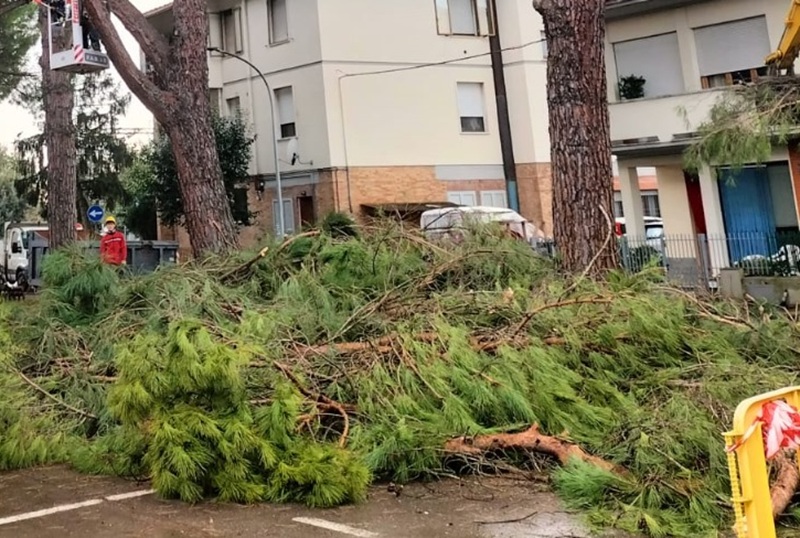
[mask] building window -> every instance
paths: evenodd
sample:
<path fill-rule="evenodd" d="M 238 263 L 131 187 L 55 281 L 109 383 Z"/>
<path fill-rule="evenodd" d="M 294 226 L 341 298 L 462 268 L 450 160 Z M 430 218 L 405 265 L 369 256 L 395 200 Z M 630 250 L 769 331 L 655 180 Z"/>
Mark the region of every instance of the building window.
<path fill-rule="evenodd" d="M 621 200 L 615 200 L 614 203 L 614 217 L 617 218 L 622 218 L 624 217 L 624 213 L 623 204 Z"/>
<path fill-rule="evenodd" d="M 661 214 L 660 210 L 659 199 L 657 192 L 653 192 L 649 193 L 643 193 L 641 194 L 643 206 L 643 216 L 660 218 Z"/>
<path fill-rule="evenodd" d="M 494 24 L 490 2 L 495 0 L 434 0 L 435 2 L 438 31 L 440 35 L 486 36 L 494 34 Z"/>
<path fill-rule="evenodd" d="M 218 88 L 210 88 L 209 91 L 209 99 L 210 105 L 212 110 L 215 115 L 220 115 L 220 110 L 221 98 L 222 90 Z"/>
<path fill-rule="evenodd" d="M 477 206 L 477 199 L 475 191 L 453 191 L 447 193 L 448 202 L 461 206 Z"/>
<path fill-rule="evenodd" d="M 295 113 L 292 87 L 283 87 L 275 90 L 276 105 L 278 118 L 280 126 L 280 134 L 281 138 L 291 138 L 297 136 L 296 132 Z"/>
<path fill-rule="evenodd" d="M 771 50 L 766 20 L 765 16 L 751 18 L 702 27 L 694 29 L 694 34 L 702 87 L 707 88 L 731 85 L 740 82 L 750 82 L 765 74 L 764 59 Z"/>
<path fill-rule="evenodd" d="M 503 208 L 508 208 L 507 197 L 506 191 L 502 190 L 498 190 L 494 191 L 480 191 L 481 206 Z"/>
<path fill-rule="evenodd" d="M 461 126 L 462 133 L 472 133 L 485 132 L 485 119 L 484 106 L 483 83 L 460 82 L 457 84 L 458 94 L 458 103 Z"/>
<path fill-rule="evenodd" d="M 227 10 L 220 13 L 220 24 L 222 49 L 227 52 L 237 53 L 241 53 L 243 50 L 241 35 L 242 35 L 241 10 L 237 9 Z"/>
<path fill-rule="evenodd" d="M 226 99 L 226 108 L 228 116 L 239 116 L 241 113 L 240 103 L 240 99 L 238 96 L 236 97 Z"/>
<path fill-rule="evenodd" d="M 248 186 L 241 186 L 233 189 L 233 194 L 232 215 L 235 223 L 242 225 L 250 225 L 250 217 L 248 193 Z"/>
<path fill-rule="evenodd" d="M 685 90 L 677 33 L 673 32 L 665 34 L 627 41 L 614 43 L 613 48 L 618 80 L 632 76 L 644 78 L 643 97 L 653 97 L 682 94 Z"/>
<path fill-rule="evenodd" d="M 269 34 L 270 44 L 278 44 L 283 43 L 289 40 L 288 21 L 287 5 L 286 0 L 268 0 Z"/>
<path fill-rule="evenodd" d="M 293 199 L 289 198 L 283 198 L 284 214 L 284 234 L 294 234 L 294 208 Z M 279 209 L 278 200 L 273 200 L 272 209 L 273 207 L 273 223 L 276 234 L 278 233 L 279 221 Z"/>

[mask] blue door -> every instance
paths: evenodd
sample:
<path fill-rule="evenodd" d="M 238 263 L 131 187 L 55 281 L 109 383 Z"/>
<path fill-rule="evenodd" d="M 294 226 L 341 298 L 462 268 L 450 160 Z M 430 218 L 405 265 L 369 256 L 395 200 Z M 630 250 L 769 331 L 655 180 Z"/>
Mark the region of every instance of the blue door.
<path fill-rule="evenodd" d="M 743 169 L 735 172 L 729 169 L 719 169 L 719 189 L 725 227 L 728 238 L 728 245 L 731 261 L 736 262 L 749 255 L 759 255 L 768 256 L 772 254 L 775 233 L 776 229 L 768 176 L 766 167 L 754 167 Z"/>

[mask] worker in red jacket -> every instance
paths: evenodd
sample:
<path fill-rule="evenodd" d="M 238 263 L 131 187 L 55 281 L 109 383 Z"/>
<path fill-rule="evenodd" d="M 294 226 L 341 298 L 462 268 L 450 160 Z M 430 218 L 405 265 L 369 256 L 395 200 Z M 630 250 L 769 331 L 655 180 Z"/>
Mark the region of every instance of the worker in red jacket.
<path fill-rule="evenodd" d="M 100 251 L 101 259 L 108 264 L 120 267 L 126 265 L 127 255 L 127 246 L 124 234 L 116 229 L 116 219 L 112 216 L 108 216 L 105 222 L 106 232 L 102 238 L 100 244 Z"/>

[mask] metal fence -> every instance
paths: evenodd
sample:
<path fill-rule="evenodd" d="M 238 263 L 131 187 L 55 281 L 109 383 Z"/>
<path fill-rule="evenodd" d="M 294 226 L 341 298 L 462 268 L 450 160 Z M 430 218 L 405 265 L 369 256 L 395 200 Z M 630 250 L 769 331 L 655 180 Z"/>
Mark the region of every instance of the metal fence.
<path fill-rule="evenodd" d="M 659 267 L 664 270 L 668 279 L 678 285 L 691 288 L 715 288 L 720 269 L 731 268 L 741 268 L 747 276 L 791 276 L 800 275 L 800 231 L 781 233 L 741 233 L 718 236 L 702 234 L 692 235 L 669 235 L 653 237 L 635 237 L 627 236 L 616 239 L 621 266 L 628 272 L 638 272 L 647 267 Z M 556 247 L 551 239 L 536 242 L 533 248 L 545 255 L 555 255 Z"/>
<path fill-rule="evenodd" d="M 161 265 L 178 263 L 178 243 L 170 241 L 130 241 L 126 243 L 128 248 L 127 265 L 132 274 L 142 274 L 151 272 Z M 47 240 L 41 239 L 33 239 L 29 245 L 29 265 L 28 272 L 31 283 L 35 286 L 41 286 L 41 274 L 42 262 L 49 249 Z M 89 250 L 99 251 L 99 242 L 87 242 L 82 244 Z"/>

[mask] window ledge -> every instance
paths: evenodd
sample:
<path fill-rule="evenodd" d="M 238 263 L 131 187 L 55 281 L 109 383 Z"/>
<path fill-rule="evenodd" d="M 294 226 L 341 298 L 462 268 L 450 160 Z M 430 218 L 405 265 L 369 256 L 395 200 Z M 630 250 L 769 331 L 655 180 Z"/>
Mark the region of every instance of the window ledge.
<path fill-rule="evenodd" d="M 277 140 L 280 142 L 288 141 L 293 140 L 297 140 L 298 138 L 298 136 L 296 134 L 295 136 L 285 137 L 281 137 Z"/>
<path fill-rule="evenodd" d="M 492 134 L 488 131 L 473 132 L 471 131 L 461 131 L 460 133 L 461 135 L 474 136 L 484 136 Z"/>
<path fill-rule="evenodd" d="M 286 39 L 279 41 L 273 42 L 269 42 L 266 46 L 267 48 L 271 48 L 280 46 L 288 44 L 292 41 L 292 38 L 286 38 Z"/>

